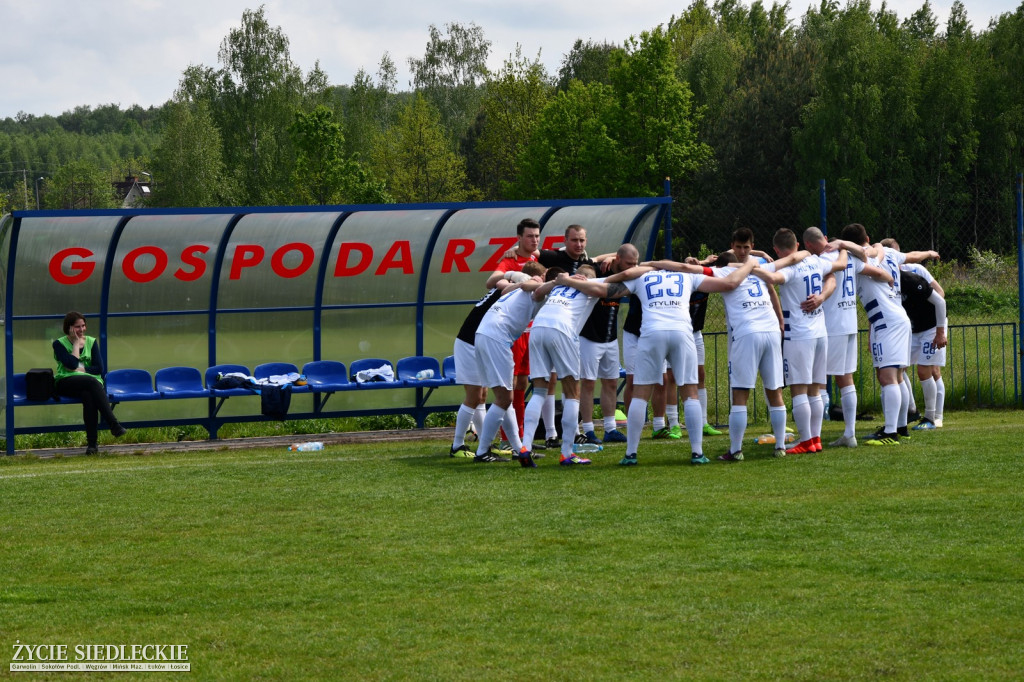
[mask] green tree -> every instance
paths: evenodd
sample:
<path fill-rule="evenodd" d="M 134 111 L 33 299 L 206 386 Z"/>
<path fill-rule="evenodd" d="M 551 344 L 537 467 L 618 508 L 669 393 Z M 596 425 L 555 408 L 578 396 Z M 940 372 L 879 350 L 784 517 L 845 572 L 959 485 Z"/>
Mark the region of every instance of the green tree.
<path fill-rule="evenodd" d="M 619 47 L 614 44 L 606 42 L 599 43 L 589 40 L 585 42 L 578 38 L 569 53 L 563 56 L 559 69 L 557 84 L 559 90 L 567 90 L 572 80 L 578 80 L 584 83 L 596 82 L 610 85 L 609 69 L 611 53 Z"/>
<path fill-rule="evenodd" d="M 323 104 L 310 113 L 296 112 L 294 121 L 290 129 L 297 153 L 297 158 L 292 180 L 292 196 L 296 203 L 321 205 L 343 203 L 380 203 L 388 200 L 382 183 L 373 180 L 357 161 L 344 154 L 344 137 L 341 126 L 334 119 L 332 112 Z"/>
<path fill-rule="evenodd" d="M 479 159 L 475 171 L 471 173 L 486 199 L 498 199 L 503 197 L 509 185 L 519 174 L 518 161 L 536 126 L 539 114 L 552 94 L 547 72 L 537 56 L 533 61 L 524 58 L 518 45 L 515 54 L 505 61 L 501 70 L 488 76 L 482 105 L 480 130 L 475 140 L 475 155 L 469 158 Z"/>
<path fill-rule="evenodd" d="M 40 184 L 41 202 L 43 207 L 51 209 L 115 208 L 118 204 L 113 186 L 106 172 L 87 162 L 79 160 L 63 165 L 48 179 Z"/>
<path fill-rule="evenodd" d="M 416 202 L 467 201 L 478 197 L 469 190 L 463 160 L 452 151 L 441 125 L 439 115 L 422 94 L 417 93 L 412 101 L 399 113 L 396 125 L 379 135 L 376 141 L 373 157 L 374 167 L 381 176 L 386 178 L 387 193 L 400 203 Z"/>
<path fill-rule="evenodd" d="M 441 125 L 446 132 L 451 146 L 465 133 L 475 116 L 482 95 L 481 86 L 488 73 L 486 62 L 490 52 L 491 42 L 485 39 L 483 29 L 471 22 L 467 27 L 457 23 L 449 23 L 444 26 L 448 34 L 443 35 L 435 25 L 429 27 L 430 38 L 423 59 L 409 58 L 409 64 L 412 72 L 414 89 L 425 97 L 439 113 Z"/>
<path fill-rule="evenodd" d="M 160 206 L 183 207 L 187 206 L 206 207 L 231 202 L 232 192 L 225 179 L 224 164 L 221 156 L 222 142 L 219 131 L 212 117 L 206 100 L 200 99 L 192 103 L 173 101 L 165 105 L 165 127 L 161 142 L 154 155 L 153 174 L 159 181 L 158 189 L 153 194 L 153 204 Z"/>

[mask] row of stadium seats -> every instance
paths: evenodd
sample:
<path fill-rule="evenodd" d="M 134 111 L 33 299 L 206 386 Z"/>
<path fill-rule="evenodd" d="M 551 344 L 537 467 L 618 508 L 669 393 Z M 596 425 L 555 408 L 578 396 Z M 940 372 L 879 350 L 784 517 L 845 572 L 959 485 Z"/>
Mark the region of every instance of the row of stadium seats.
<path fill-rule="evenodd" d="M 425 356 L 411 356 L 399 359 L 397 366 L 386 360 L 377 358 L 365 358 L 353 361 L 349 367 L 340 361 L 326 360 L 308 362 L 299 370 L 296 365 L 284 362 L 263 363 L 254 367 L 251 373 L 246 366 L 235 364 L 221 364 L 210 367 L 203 373 L 192 367 L 178 366 L 159 369 L 154 375 L 143 369 L 113 369 L 106 374 L 105 383 L 111 403 L 146 400 L 189 398 L 225 398 L 233 396 L 253 395 L 254 391 L 247 388 L 213 389 L 220 374 L 239 373 L 259 379 L 292 373 L 303 374 L 307 384 L 291 386 L 293 393 L 331 394 L 339 391 L 405 388 L 433 388 L 455 384 L 454 358 L 448 355 L 441 364 L 436 358 Z M 11 396 L 13 405 L 36 405 L 50 403 L 73 403 L 78 401 L 62 397 L 40 402 L 27 400 L 24 372 L 12 376 Z M 394 381 L 357 382 L 357 374 L 364 370 L 375 370 L 385 366 L 390 367 L 394 376 Z M 431 378 L 417 380 L 417 375 L 426 370 L 433 374 Z"/>

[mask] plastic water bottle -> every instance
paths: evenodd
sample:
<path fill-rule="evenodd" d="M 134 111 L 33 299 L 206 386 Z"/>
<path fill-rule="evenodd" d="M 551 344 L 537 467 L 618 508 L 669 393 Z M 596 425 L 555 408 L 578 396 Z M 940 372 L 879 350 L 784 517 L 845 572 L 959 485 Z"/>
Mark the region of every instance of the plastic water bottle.
<path fill-rule="evenodd" d="M 434 377 L 434 371 L 431 369 L 425 369 L 418 371 L 415 375 L 415 379 L 421 381 L 430 379 Z"/>
<path fill-rule="evenodd" d="M 776 444 L 776 437 L 772 434 L 761 434 L 754 439 L 756 444 L 762 445 L 765 444 Z M 795 441 L 795 434 L 789 433 L 787 432 L 785 436 L 785 443 L 791 443 Z"/>
<path fill-rule="evenodd" d="M 289 451 L 305 452 L 310 451 L 319 451 L 324 449 L 324 445 L 323 442 L 308 442 L 304 443 L 293 444 L 289 446 Z"/>
<path fill-rule="evenodd" d="M 587 454 L 600 452 L 603 450 L 603 446 L 599 444 L 589 443 L 573 444 L 573 454 Z"/>

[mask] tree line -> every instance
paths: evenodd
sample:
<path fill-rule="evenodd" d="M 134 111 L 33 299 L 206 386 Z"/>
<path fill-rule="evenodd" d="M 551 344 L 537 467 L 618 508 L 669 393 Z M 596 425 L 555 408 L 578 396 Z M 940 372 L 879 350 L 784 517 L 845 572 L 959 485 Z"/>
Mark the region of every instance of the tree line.
<path fill-rule="evenodd" d="M 873 236 L 896 236 L 900 242 L 957 255 L 969 245 L 1003 252 L 1012 244 L 1014 178 L 1024 165 L 1024 4 L 975 29 L 958 0 L 940 27 L 928 2 L 906 19 L 858 0 L 845 4 L 824 0 L 795 23 L 787 18 L 788 5 L 697 0 L 670 21 L 616 44 L 578 40 L 563 57 L 556 75 L 517 48 L 496 71 L 486 66 L 492 45 L 476 24 L 431 26 L 423 57 L 410 59 L 412 89 L 399 91 L 394 61 L 385 52 L 373 74 L 361 69 L 349 85 L 332 85 L 318 63 L 305 72 L 291 60 L 288 36 L 268 22 L 264 9 L 246 10 L 220 46 L 217 65 L 189 66 L 168 103 L 156 108 L 80 107 L 56 117 L 22 115 L 0 121 L 0 209 L 35 207 L 36 189 L 43 207 L 112 206 L 111 180 L 146 171 L 154 182 L 153 206 L 328 204 L 645 196 L 661 194 L 667 177 L 676 200 L 673 216 L 681 252 L 696 252 L 704 243 L 718 248 L 733 229 L 746 224 L 765 240 L 776 227 L 863 222 Z M 827 214 L 820 215 L 819 180 L 826 181 Z"/>

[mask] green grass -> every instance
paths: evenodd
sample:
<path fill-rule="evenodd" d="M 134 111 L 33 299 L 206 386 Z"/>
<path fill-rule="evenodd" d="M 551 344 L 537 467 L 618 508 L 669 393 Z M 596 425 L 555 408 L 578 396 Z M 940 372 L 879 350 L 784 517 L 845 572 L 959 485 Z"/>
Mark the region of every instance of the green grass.
<path fill-rule="evenodd" d="M 916 434 L 911 444 L 772 459 L 769 446 L 747 446 L 745 463 L 690 467 L 687 444 L 642 441 L 638 468 L 617 467 L 623 446 L 598 454 L 592 467 L 563 470 L 551 455 L 530 472 L 512 464 L 483 465 L 447 457 L 447 444 L 438 441 L 331 446 L 323 452 L 290 454 L 282 449 L 52 459 L 0 458 L 1 526 L 0 640 L 27 643 L 187 643 L 193 679 L 565 679 L 887 679 L 1019 679 L 1024 668 L 1020 636 L 1024 623 L 1024 507 L 1019 412 L 965 412 L 947 416 L 944 430 Z M 704 440 L 712 458 L 729 447 L 725 436 Z M 825 441 L 838 435 L 838 425 L 826 422 Z M 133 680 L 127 672 L 89 678 Z"/>

